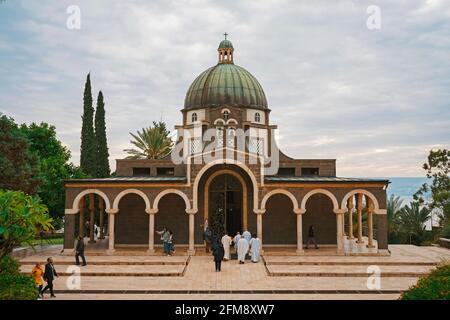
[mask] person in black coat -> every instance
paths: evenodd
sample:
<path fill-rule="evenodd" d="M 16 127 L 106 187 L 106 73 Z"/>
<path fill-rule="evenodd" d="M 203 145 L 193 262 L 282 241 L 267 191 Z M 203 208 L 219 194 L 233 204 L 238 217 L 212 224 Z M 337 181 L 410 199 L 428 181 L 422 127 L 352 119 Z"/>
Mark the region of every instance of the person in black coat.
<path fill-rule="evenodd" d="M 223 246 L 220 242 L 215 242 L 215 245 L 213 249 L 213 253 L 215 264 L 215 270 L 216 272 L 220 272 L 221 270 L 221 263 L 224 257 L 224 253 L 225 253 Z"/>
<path fill-rule="evenodd" d="M 86 260 L 84 255 L 85 245 L 83 238 L 80 236 L 79 235 L 76 247 L 75 255 L 76 265 L 78 265 L 80 264 L 79 257 L 81 257 L 83 262 L 82 266 L 86 266 L 87 265 Z"/>
<path fill-rule="evenodd" d="M 58 275 L 53 265 L 53 261 L 50 257 L 47 259 L 47 263 L 45 266 L 44 277 L 44 281 L 48 282 L 47 283 L 46 287 L 42 290 L 42 296 L 48 288 L 50 291 L 51 297 L 55 297 L 53 290 L 53 283 L 54 277 L 58 277 Z"/>

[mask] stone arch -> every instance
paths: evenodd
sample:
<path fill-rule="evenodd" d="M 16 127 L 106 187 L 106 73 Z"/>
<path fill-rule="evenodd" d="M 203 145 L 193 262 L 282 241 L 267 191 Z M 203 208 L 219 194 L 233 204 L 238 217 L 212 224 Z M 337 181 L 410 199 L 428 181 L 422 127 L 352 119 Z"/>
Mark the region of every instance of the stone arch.
<path fill-rule="evenodd" d="M 310 191 L 302 198 L 300 210 L 306 210 L 306 203 L 309 198 L 315 194 L 319 193 L 324 194 L 329 197 L 332 202 L 333 206 L 333 211 L 336 213 L 339 209 L 339 205 L 335 195 L 328 190 L 318 188 L 320 189 L 314 189 Z"/>
<path fill-rule="evenodd" d="M 365 195 L 369 197 L 372 201 L 374 205 L 374 211 L 375 213 L 379 213 L 382 211 L 379 207 L 379 205 L 378 201 L 374 195 L 370 192 L 366 190 L 362 189 L 356 189 L 347 193 L 344 197 L 341 203 L 341 208 L 342 210 L 346 210 L 346 204 L 348 199 L 352 196 L 360 193 Z"/>
<path fill-rule="evenodd" d="M 126 195 L 132 193 L 139 195 L 144 200 L 145 204 L 146 210 L 149 210 L 151 207 L 150 201 L 146 194 L 142 191 L 137 189 L 128 189 L 121 191 L 115 198 L 113 204 L 113 210 L 118 210 L 119 203 L 122 198 Z"/>
<path fill-rule="evenodd" d="M 290 192 L 286 190 L 282 189 L 275 189 L 266 194 L 263 198 L 261 202 L 261 210 L 265 210 L 267 201 L 268 201 L 271 196 L 277 194 L 283 194 L 290 198 L 291 202 L 292 200 L 294 212 L 299 210 L 297 200 L 294 195 Z"/>
<path fill-rule="evenodd" d="M 186 211 L 191 209 L 189 199 L 185 193 L 179 190 L 175 189 L 166 189 L 158 194 L 155 199 L 154 202 L 153 208 L 157 210 L 158 208 L 159 201 L 166 195 L 172 193 L 179 195 L 184 201 L 186 206 Z"/>
<path fill-rule="evenodd" d="M 99 195 L 105 202 L 105 210 L 110 210 L 111 208 L 110 201 L 109 199 L 104 192 L 98 189 L 86 189 L 78 194 L 75 198 L 71 209 L 65 209 L 65 213 L 68 214 L 75 214 L 79 212 L 79 202 L 85 195 L 93 193 Z"/>
<path fill-rule="evenodd" d="M 238 124 L 237 120 L 233 119 L 235 118 L 231 118 L 226 121 L 226 125 L 236 125 Z"/>
<path fill-rule="evenodd" d="M 198 187 L 202 176 L 207 170 L 215 165 L 220 164 L 232 164 L 238 166 L 246 172 L 250 178 L 252 182 L 254 198 L 253 201 L 253 208 L 256 209 L 258 208 L 258 191 L 259 193 L 258 183 L 256 178 L 252 171 L 243 163 L 232 159 L 228 159 L 219 159 L 211 162 L 204 166 L 198 173 L 195 178 L 193 185 L 193 209 L 198 211 Z"/>
<path fill-rule="evenodd" d="M 223 126 L 225 125 L 225 121 L 224 120 L 219 118 L 220 119 L 217 119 L 214 121 L 214 125 L 219 125 Z"/>

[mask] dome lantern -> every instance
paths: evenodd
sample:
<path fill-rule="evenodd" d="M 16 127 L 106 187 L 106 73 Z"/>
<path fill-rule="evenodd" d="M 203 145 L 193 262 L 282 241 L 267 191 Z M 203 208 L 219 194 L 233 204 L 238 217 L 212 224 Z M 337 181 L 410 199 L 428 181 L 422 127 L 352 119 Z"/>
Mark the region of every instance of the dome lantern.
<path fill-rule="evenodd" d="M 229 63 L 233 64 L 233 53 L 234 49 L 232 44 L 231 41 L 227 40 L 227 38 L 228 34 L 226 32 L 224 33 L 225 39 L 220 42 L 218 49 L 219 56 L 219 60 L 218 63 L 221 64 Z"/>

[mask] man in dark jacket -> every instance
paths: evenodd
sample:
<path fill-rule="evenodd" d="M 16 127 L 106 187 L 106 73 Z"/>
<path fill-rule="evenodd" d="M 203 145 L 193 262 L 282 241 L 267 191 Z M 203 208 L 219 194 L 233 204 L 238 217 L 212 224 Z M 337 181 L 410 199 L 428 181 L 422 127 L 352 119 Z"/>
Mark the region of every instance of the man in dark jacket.
<path fill-rule="evenodd" d="M 221 263 L 223 259 L 225 251 L 224 250 L 222 243 L 218 242 L 215 242 L 213 248 L 213 252 L 215 264 L 215 270 L 216 272 L 220 272 L 221 270 Z"/>
<path fill-rule="evenodd" d="M 79 235 L 76 247 L 75 256 L 76 261 L 76 265 L 78 265 L 80 264 L 79 259 L 79 257 L 81 257 L 83 262 L 82 266 L 86 266 L 87 265 L 86 260 L 84 254 L 85 244 L 83 238 L 80 236 Z"/>
<path fill-rule="evenodd" d="M 308 232 L 308 240 L 305 249 L 308 249 L 309 244 L 311 244 L 311 242 L 314 244 L 316 249 L 318 249 L 318 246 L 315 239 L 315 229 L 313 225 L 310 225 Z"/>
<path fill-rule="evenodd" d="M 50 257 L 47 259 L 47 263 L 45 266 L 44 277 L 44 281 L 48 282 L 47 283 L 46 287 L 42 290 L 42 296 L 48 288 L 50 291 L 51 297 L 55 297 L 53 290 L 53 281 L 55 276 L 58 277 L 58 275 L 53 265 L 53 261 Z"/>

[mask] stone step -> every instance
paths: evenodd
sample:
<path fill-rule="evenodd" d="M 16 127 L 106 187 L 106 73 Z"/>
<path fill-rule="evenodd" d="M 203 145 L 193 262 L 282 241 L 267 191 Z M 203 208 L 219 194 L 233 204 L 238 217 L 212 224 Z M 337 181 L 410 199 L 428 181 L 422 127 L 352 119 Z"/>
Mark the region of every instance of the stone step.
<path fill-rule="evenodd" d="M 404 261 L 400 262 L 390 261 L 354 261 L 356 262 L 348 261 L 271 261 L 265 263 L 268 265 L 295 265 L 300 266 L 315 265 L 319 266 L 324 265 L 351 266 L 364 265 L 374 265 L 395 266 L 434 266 L 437 264 L 433 262 L 414 262 Z"/>
<path fill-rule="evenodd" d="M 288 265 L 265 265 L 269 276 L 284 277 L 368 277 L 373 275 L 373 270 L 369 270 L 364 266 L 358 265 L 344 266 L 324 265 L 318 266 L 308 265 L 304 266 Z M 428 273 L 434 267 L 428 266 L 380 266 L 380 277 L 419 277 Z"/>
<path fill-rule="evenodd" d="M 173 277 L 182 277 L 185 272 L 186 265 L 143 265 L 114 266 L 92 265 L 88 264 L 87 266 L 80 267 L 80 275 L 83 277 L 87 276 L 100 277 Z M 55 265 L 57 271 L 59 276 L 69 276 L 73 275 L 73 270 Z M 21 272 L 25 274 L 29 274 L 35 265 L 22 264 L 21 267 Z"/>
<path fill-rule="evenodd" d="M 150 256 L 134 256 L 133 257 L 127 256 L 86 256 L 86 259 L 89 265 L 104 265 L 108 266 L 131 265 L 187 265 L 189 258 L 187 257 L 179 257 L 173 256 L 169 257 L 165 256 Z M 54 265 L 75 265 L 75 258 L 72 256 L 53 256 Z M 34 265 L 38 263 L 45 265 L 46 261 L 46 257 L 39 257 L 34 256 L 20 260 L 20 264 Z"/>

